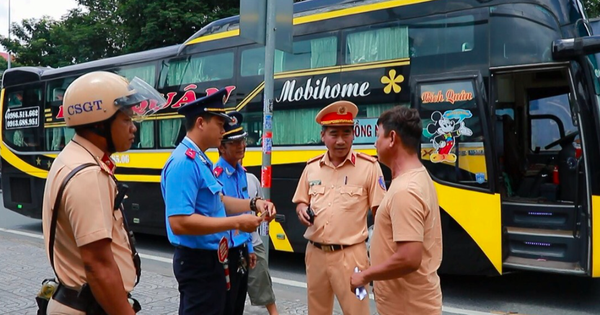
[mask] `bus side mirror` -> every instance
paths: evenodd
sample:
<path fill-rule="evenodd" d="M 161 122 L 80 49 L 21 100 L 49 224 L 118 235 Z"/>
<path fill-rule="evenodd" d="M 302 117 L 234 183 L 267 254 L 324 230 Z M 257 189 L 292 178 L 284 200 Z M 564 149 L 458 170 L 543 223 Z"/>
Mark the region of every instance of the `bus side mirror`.
<path fill-rule="evenodd" d="M 583 56 L 600 52 L 600 35 L 593 36 L 589 36 L 576 38 L 562 39 L 557 40 L 553 41 L 552 46 L 552 53 L 553 59 L 557 61 L 561 61 L 570 60 L 580 56 Z"/>

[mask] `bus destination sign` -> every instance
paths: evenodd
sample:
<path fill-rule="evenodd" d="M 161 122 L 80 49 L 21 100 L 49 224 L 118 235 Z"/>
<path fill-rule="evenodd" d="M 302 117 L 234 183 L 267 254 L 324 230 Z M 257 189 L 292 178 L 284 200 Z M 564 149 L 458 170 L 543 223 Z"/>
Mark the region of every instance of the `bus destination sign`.
<path fill-rule="evenodd" d="M 27 108 L 8 109 L 5 115 L 5 129 L 13 129 L 34 128 L 39 126 L 39 107 L 25 107 Z"/>

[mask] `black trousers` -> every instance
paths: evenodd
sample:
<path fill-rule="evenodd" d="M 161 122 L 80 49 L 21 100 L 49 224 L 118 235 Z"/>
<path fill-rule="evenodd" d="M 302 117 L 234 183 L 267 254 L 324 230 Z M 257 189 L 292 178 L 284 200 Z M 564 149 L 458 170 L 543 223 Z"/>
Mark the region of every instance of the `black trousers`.
<path fill-rule="evenodd" d="M 174 254 L 173 263 L 174 274 L 179 285 L 180 298 L 179 315 L 195 315 L 199 314 L 208 315 L 223 315 L 225 312 L 227 293 L 225 275 L 223 265 L 218 260 L 217 251 L 201 250 L 182 247 L 177 247 Z"/>
<path fill-rule="evenodd" d="M 243 255 L 248 265 L 249 264 L 248 249 L 246 246 L 240 246 L 230 249 L 228 254 L 230 273 L 231 288 L 227 293 L 226 306 L 225 315 L 243 315 L 247 291 L 248 277 L 248 270 L 245 270 L 243 274 L 238 271 L 238 266 L 240 265 L 241 255 Z M 249 265 L 247 267 L 249 270 Z"/>

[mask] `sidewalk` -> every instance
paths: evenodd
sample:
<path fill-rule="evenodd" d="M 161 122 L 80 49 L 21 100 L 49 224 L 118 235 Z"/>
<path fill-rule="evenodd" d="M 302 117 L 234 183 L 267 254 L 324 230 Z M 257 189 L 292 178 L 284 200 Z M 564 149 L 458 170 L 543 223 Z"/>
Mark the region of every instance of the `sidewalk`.
<path fill-rule="evenodd" d="M 0 232 L 0 284 L 0 314 L 36 315 L 37 309 L 35 298 L 43 279 L 53 276 L 53 272 L 47 259 L 41 240 L 27 238 Z M 173 276 L 167 276 L 144 270 L 140 282 L 133 292 L 133 296 L 140 301 L 143 309 L 139 314 L 177 314 L 179 299 L 177 288 L 177 283 Z M 289 293 L 279 294 L 279 290 L 275 287 L 278 308 L 281 315 L 308 314 L 304 296 L 300 296 L 296 299 L 291 298 Z M 268 314 L 264 308 L 250 306 L 248 299 L 244 314 L 255 315 Z M 287 300 L 282 296 L 288 296 Z"/>

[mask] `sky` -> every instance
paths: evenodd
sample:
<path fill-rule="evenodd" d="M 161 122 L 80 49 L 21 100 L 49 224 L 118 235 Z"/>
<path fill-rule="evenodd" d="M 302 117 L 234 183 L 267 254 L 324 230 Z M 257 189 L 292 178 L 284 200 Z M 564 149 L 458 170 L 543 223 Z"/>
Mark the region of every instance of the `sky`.
<path fill-rule="evenodd" d="M 20 23 L 23 19 L 36 18 L 40 18 L 45 15 L 49 16 L 56 20 L 60 20 L 63 15 L 67 14 L 68 10 L 77 7 L 77 0 L 10 0 L 11 17 L 11 21 Z M 0 35 L 4 36 L 8 36 L 8 8 L 9 0 L 0 0 Z M 4 50 L 2 46 L 0 46 L 0 50 Z"/>

